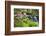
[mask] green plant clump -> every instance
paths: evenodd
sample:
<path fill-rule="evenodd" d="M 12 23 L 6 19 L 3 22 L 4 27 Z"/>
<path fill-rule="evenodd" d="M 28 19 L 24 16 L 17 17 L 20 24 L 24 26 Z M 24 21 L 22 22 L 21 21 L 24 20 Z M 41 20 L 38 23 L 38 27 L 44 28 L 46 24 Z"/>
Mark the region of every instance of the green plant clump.
<path fill-rule="evenodd" d="M 21 18 L 23 19 L 14 17 L 14 27 L 34 27 L 38 26 L 38 22 L 35 22 L 30 19 L 26 17 Z"/>

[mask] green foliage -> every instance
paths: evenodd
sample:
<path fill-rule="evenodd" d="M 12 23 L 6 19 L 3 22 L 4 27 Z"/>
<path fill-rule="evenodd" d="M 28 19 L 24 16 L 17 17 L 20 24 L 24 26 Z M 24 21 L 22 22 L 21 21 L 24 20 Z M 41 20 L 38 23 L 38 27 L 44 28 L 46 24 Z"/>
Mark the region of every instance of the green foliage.
<path fill-rule="evenodd" d="M 19 17 L 19 19 L 15 17 L 14 20 L 15 18 L 15 23 L 14 21 L 15 25 L 13 26 L 18 27 L 34 27 L 38 26 L 38 22 L 35 22 L 30 19 L 26 17 L 23 17 L 21 20 Z M 17 21 L 17 19 L 18 19 L 18 20 Z"/>
<path fill-rule="evenodd" d="M 22 12 L 25 13 L 23 12 L 28 13 L 32 14 L 32 16 L 40 15 L 39 14 L 39 10 L 37 9 L 18 9 L 14 8 L 14 14 L 16 14 L 18 12 Z"/>
<path fill-rule="evenodd" d="M 19 18 L 15 16 L 14 17 L 14 27 L 34 27 L 38 26 L 39 23 L 34 21 L 32 19 L 28 19 L 30 18 L 24 16 L 23 18 Z M 19 12 L 23 13 L 21 12 L 31 14 L 33 16 L 39 15 L 39 10 L 37 9 L 16 9 L 15 7 L 14 11 L 14 15 L 18 12 Z"/>

